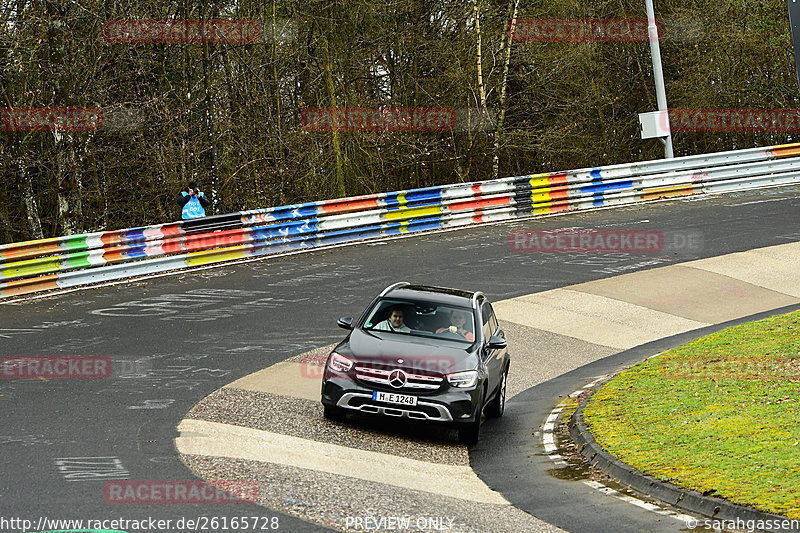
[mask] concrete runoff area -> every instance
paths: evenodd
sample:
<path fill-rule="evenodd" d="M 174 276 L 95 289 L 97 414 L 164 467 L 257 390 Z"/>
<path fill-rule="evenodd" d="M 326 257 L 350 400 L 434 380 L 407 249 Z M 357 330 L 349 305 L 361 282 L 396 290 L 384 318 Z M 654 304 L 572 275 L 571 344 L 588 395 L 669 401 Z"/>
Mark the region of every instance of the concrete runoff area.
<path fill-rule="evenodd" d="M 494 307 L 503 327 L 507 328 L 512 361 L 508 388 L 511 396 L 544 381 L 607 356 L 647 342 L 766 311 L 800 303 L 800 243 L 792 243 L 631 273 L 497 302 Z M 222 465 L 233 458 L 249 461 L 250 466 L 301 469 L 305 475 L 336 475 L 346 479 L 381 483 L 385 490 L 418 490 L 448 498 L 458 498 L 493 507 L 511 505 L 459 462 L 448 459 L 417 461 L 387 451 L 377 452 L 333 444 L 318 434 L 306 438 L 284 435 L 278 421 L 266 431 L 243 428 L 241 419 L 226 423 L 226 414 L 211 422 L 204 414 L 191 415 L 180 424 L 176 445 L 190 467 L 200 457 L 212 462 L 216 457 Z M 290 401 L 301 400 L 310 413 L 318 406 L 320 378 L 311 378 L 302 357 L 278 363 L 226 386 L 252 396 L 255 403 L 259 392 Z M 345 528 L 344 518 L 333 511 L 308 519 L 330 527 Z M 468 513 L 457 517 L 455 531 L 471 531 L 479 527 Z M 531 516 L 525 527 L 532 531 L 558 531 L 554 527 Z M 520 523 L 497 524 L 493 531 L 519 531 Z M 318 489 L 328 499 L 336 497 L 324 483 Z M 322 419 L 318 408 L 320 425 L 335 431 L 336 424 Z M 399 467 L 410 472 L 408 478 L 392 475 Z M 323 357 L 328 347 L 317 351 L 307 360 Z M 358 490 L 359 484 L 347 482 L 351 490 Z M 392 438 L 389 431 L 375 438 Z M 193 412 L 202 413 L 203 400 Z M 342 461 L 340 466 L 332 467 L 329 463 Z M 280 494 L 279 485 L 270 488 Z M 202 476 L 204 469 L 195 469 Z"/>

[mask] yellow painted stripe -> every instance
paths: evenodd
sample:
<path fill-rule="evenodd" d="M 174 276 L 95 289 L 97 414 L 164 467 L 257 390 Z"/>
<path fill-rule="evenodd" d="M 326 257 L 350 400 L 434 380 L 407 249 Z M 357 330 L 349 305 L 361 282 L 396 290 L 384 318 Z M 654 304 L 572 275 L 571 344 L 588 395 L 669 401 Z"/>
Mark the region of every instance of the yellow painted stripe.
<path fill-rule="evenodd" d="M 407 191 L 400 191 L 397 195 L 397 202 L 402 205 L 406 205 L 407 203 L 406 195 Z"/>
<path fill-rule="evenodd" d="M 400 225 L 399 230 L 401 234 L 405 234 L 408 233 L 408 223 L 407 221 L 403 221 L 402 223 L 401 221 L 401 227 Z"/>
<path fill-rule="evenodd" d="M 429 207 L 408 208 L 397 210 L 389 211 L 384 214 L 384 218 L 387 220 L 398 220 L 437 215 L 442 214 L 442 208 L 439 206 L 427 206 Z"/>
<path fill-rule="evenodd" d="M 678 185 L 644 189 L 643 193 L 645 201 L 646 200 L 657 198 L 667 198 L 683 196 L 695 194 L 693 185 L 682 184 Z"/>
<path fill-rule="evenodd" d="M 532 211 L 534 215 L 546 214 L 550 214 L 551 212 L 551 208 L 549 207 L 537 207 L 532 210 Z"/>
<path fill-rule="evenodd" d="M 550 185 L 548 178 L 550 174 L 536 174 L 531 176 L 529 182 L 533 188 L 537 188 L 546 187 Z"/>
<path fill-rule="evenodd" d="M 246 257 L 246 252 L 247 246 L 237 246 L 211 251 L 206 251 L 189 253 L 185 261 L 187 266 L 192 266 L 203 265 L 218 262 L 239 259 Z"/>
<path fill-rule="evenodd" d="M 60 270 L 60 258 L 49 258 L 47 259 L 36 259 L 25 261 L 10 263 L 5 267 L 0 270 L 0 278 L 5 278 L 28 277 L 39 274 L 55 272 Z"/>
<path fill-rule="evenodd" d="M 549 191 L 549 190 L 545 192 L 537 192 L 531 194 L 531 198 L 534 203 L 541 203 L 553 201 Z"/>

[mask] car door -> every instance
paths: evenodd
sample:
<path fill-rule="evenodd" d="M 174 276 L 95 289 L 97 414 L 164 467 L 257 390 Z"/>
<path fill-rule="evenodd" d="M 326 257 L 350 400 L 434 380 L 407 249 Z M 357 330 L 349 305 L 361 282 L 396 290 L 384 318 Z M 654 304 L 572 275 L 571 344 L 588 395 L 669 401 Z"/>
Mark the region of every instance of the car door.
<path fill-rule="evenodd" d="M 499 325 L 490 302 L 484 302 L 481 307 L 483 338 L 483 347 L 481 351 L 483 361 L 488 374 L 488 387 L 487 394 L 491 394 L 498 386 L 502 369 L 503 357 L 503 349 L 488 349 L 488 340 L 499 331 Z"/>

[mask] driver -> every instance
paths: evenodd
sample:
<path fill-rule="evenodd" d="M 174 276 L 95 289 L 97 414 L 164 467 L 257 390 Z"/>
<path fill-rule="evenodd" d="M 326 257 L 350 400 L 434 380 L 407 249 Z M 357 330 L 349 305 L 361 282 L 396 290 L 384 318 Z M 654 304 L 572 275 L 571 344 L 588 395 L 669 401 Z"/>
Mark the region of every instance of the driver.
<path fill-rule="evenodd" d="M 437 334 L 450 331 L 449 332 L 463 336 L 467 340 L 471 342 L 474 340 L 473 333 L 463 328 L 467 318 L 465 313 L 457 310 L 452 310 L 450 316 L 450 326 L 445 328 L 439 328 L 435 333 Z"/>
<path fill-rule="evenodd" d="M 410 333 L 411 329 L 404 324 L 404 313 L 402 308 L 396 306 L 391 308 L 387 319 L 377 324 L 373 329 L 386 331 Z"/>

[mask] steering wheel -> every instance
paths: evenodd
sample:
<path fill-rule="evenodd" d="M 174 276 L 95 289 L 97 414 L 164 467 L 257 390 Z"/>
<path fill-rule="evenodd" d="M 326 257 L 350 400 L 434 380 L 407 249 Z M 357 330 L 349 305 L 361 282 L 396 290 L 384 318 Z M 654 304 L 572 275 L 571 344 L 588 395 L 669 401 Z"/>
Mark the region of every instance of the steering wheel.
<path fill-rule="evenodd" d="M 455 333 L 449 330 L 450 329 L 446 329 L 436 334 L 439 336 L 459 340 L 465 340 L 467 337 L 460 332 Z"/>

